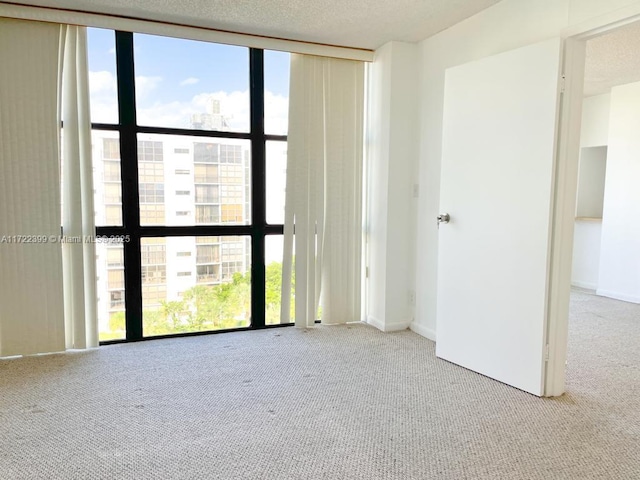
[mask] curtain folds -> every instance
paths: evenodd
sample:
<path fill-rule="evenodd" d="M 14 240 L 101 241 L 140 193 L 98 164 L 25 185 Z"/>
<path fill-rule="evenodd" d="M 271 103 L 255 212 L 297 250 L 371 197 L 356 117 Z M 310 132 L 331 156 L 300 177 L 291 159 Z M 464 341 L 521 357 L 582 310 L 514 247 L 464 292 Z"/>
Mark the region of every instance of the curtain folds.
<path fill-rule="evenodd" d="M 337 324 L 361 320 L 362 166 L 363 148 L 364 66 L 362 62 L 304 55 L 292 54 L 291 64 L 287 181 L 286 189 L 281 323 L 289 323 L 290 315 L 292 274 L 295 266 L 295 324 L 301 328 L 314 325 L 320 307 L 322 324 Z"/>
<path fill-rule="evenodd" d="M 0 357 L 62 351 L 66 348 L 86 348 L 98 345 L 96 302 L 95 246 L 84 238 L 95 235 L 94 222 L 86 35 L 85 28 L 1 18 L 0 23 L 0 173 L 0 326 Z M 64 139 L 61 146 L 60 120 L 64 121 Z"/>
<path fill-rule="evenodd" d="M 0 20 L 0 270 L 0 356 L 22 355 L 64 350 L 64 332 L 62 278 L 60 246 L 56 241 L 60 233 L 60 174 L 58 162 L 58 147 L 57 90 L 59 25 L 6 19 Z"/>
<path fill-rule="evenodd" d="M 86 27 L 63 25 L 60 30 L 61 86 L 61 113 L 63 124 L 62 147 L 62 235 L 75 241 L 62 243 L 66 348 L 86 348 L 98 346 L 96 275 L 96 255 L 95 244 L 92 240 L 95 234 L 91 148 L 91 127 L 90 118 Z"/>

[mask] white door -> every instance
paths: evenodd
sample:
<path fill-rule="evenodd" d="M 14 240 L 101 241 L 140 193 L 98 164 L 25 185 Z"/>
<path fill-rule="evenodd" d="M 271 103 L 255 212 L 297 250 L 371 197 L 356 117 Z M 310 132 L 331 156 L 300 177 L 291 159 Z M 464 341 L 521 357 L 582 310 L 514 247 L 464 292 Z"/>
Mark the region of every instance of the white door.
<path fill-rule="evenodd" d="M 539 396 L 544 394 L 547 299 L 552 203 L 558 110 L 561 40 L 555 39 L 452 68 L 446 71 L 440 211 L 450 215 L 450 223 L 441 223 L 439 229 L 438 295 L 436 356 Z"/>

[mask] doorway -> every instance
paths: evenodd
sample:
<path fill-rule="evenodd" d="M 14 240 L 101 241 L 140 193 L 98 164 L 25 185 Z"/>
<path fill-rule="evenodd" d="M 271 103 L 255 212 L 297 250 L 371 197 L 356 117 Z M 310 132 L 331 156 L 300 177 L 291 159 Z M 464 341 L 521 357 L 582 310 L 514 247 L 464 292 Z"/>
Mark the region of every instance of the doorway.
<path fill-rule="evenodd" d="M 635 351 L 635 339 L 640 337 L 640 267 L 640 191 L 640 141 L 637 133 L 640 128 L 640 22 L 636 21 L 582 39 L 585 55 L 579 138 L 579 160 L 574 228 L 569 316 L 567 364 L 567 390 L 573 394 L 580 394 L 587 375 L 594 379 L 588 383 L 591 389 L 603 388 L 622 396 L 624 391 L 630 392 L 627 374 L 640 368 Z"/>

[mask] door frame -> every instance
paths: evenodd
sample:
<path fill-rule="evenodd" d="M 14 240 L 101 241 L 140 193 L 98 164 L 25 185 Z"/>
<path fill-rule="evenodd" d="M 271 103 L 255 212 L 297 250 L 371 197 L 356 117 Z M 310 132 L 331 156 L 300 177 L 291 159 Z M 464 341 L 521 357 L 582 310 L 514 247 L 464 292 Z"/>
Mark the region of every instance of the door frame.
<path fill-rule="evenodd" d="M 548 361 L 546 365 L 544 396 L 558 396 L 563 394 L 565 389 L 571 273 L 578 172 L 586 46 L 587 41 L 626 25 L 640 20 L 640 5 L 634 5 L 569 28 L 560 32 L 564 42 L 562 61 L 562 70 L 564 78 L 561 82 L 561 94 L 558 123 L 558 137 L 554 178 L 554 195 L 551 214 L 550 267 L 548 280 L 547 329 Z"/>

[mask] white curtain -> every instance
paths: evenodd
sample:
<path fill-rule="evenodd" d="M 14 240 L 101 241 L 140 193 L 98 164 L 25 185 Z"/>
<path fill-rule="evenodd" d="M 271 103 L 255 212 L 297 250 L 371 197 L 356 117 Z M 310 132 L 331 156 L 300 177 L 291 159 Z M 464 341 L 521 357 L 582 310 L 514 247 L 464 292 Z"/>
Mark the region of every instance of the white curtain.
<path fill-rule="evenodd" d="M 62 244 L 64 292 L 65 332 L 66 348 L 86 348 L 98 346 L 96 275 L 96 258 L 95 244 L 91 240 L 95 235 L 91 149 L 91 128 L 89 108 L 89 96 L 86 28 L 77 26 L 61 26 L 60 43 L 62 101 L 61 110 L 63 125 L 62 158 L 62 230 L 65 237 L 82 240 L 78 242 L 66 242 Z"/>
<path fill-rule="evenodd" d="M 0 18 L 0 356 L 38 353 L 65 350 L 63 308 L 62 269 L 60 246 L 56 241 L 60 233 L 61 218 L 60 207 L 60 174 L 58 160 L 58 144 L 59 128 L 57 110 L 57 94 L 59 25 Z"/>
<path fill-rule="evenodd" d="M 291 65 L 287 178 L 286 192 L 281 323 L 289 323 L 290 317 L 292 270 L 295 263 L 295 324 L 301 328 L 314 325 L 320 306 L 322 323 L 337 324 L 361 320 L 361 312 L 362 169 L 363 149 L 364 67 L 363 62 L 296 54 L 292 54 Z"/>
<path fill-rule="evenodd" d="M 83 240 L 94 233 L 88 80 L 85 28 L 0 18 L 0 161 L 0 357 L 61 351 L 67 348 L 85 348 L 97 345 L 95 250 L 93 243 Z M 60 118 L 64 119 L 64 143 L 60 149 Z M 64 237 L 80 237 L 81 243 L 61 243 Z M 59 169 L 61 149 L 64 158 L 63 171 Z M 64 209 L 61 213 L 61 177 L 64 188 L 62 199 Z M 61 112 L 61 97 L 65 103 Z"/>

